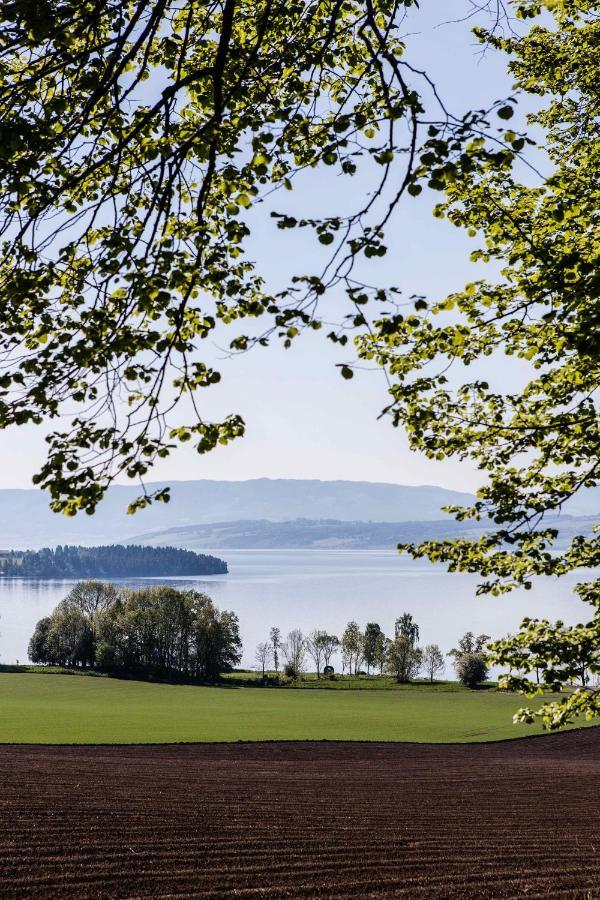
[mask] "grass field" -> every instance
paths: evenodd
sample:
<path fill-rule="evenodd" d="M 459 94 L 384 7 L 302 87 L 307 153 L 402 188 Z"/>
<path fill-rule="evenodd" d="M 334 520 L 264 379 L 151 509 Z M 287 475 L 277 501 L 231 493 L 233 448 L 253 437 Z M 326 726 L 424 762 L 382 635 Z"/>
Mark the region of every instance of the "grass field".
<path fill-rule="evenodd" d="M 282 688 L 293 690 L 367 690 L 371 691 L 392 690 L 396 691 L 411 690 L 464 692 L 468 689 L 457 681 L 431 681 L 424 679 L 416 679 L 408 683 L 398 683 L 395 678 L 385 675 L 360 676 L 343 674 L 337 674 L 332 678 L 317 678 L 315 673 L 303 673 L 301 679 L 297 681 L 287 678 L 280 673 L 268 672 L 264 681 L 259 672 L 246 670 L 235 670 L 220 675 L 220 684 L 227 687 Z M 52 675 L 61 674 L 78 677 L 113 678 L 109 673 L 87 668 L 68 668 L 46 665 L 26 664 L 0 664 L 0 674 L 23 674 Z M 497 682 L 489 681 L 482 685 L 483 689 L 494 690 L 497 686 Z M 156 679 L 130 676 L 139 680 L 156 681 Z M 163 683 L 169 683 L 167 678 Z M 198 683 L 189 681 L 194 685 Z"/>
<path fill-rule="evenodd" d="M 332 691 L 184 686 L 111 679 L 62 676 L 42 677 L 35 674 L 0 674 L 0 743 L 139 743 L 280 740 L 343 740 L 441 742 L 477 742 L 514 738 L 542 732 L 538 726 L 513 726 L 511 717 L 522 698 L 493 691 L 427 690 L 424 686 L 398 691 Z"/>
<path fill-rule="evenodd" d="M 378 691 L 385 690 L 401 691 L 406 690 L 414 691 L 419 689 L 429 692 L 442 691 L 463 692 L 467 690 L 462 684 L 456 681 L 442 681 L 414 680 L 409 683 L 398 683 L 392 676 L 362 676 L 336 675 L 334 679 L 324 678 L 318 679 L 315 673 L 303 673 L 301 680 L 296 682 L 281 677 L 280 685 L 293 690 L 358 690 Z M 220 675 L 223 684 L 234 684 L 240 687 L 249 686 L 260 687 L 264 685 L 258 672 L 236 671 Z M 275 673 L 267 673 L 266 687 L 277 686 Z M 486 682 L 481 688 L 491 690 L 497 687 L 497 682 Z"/>

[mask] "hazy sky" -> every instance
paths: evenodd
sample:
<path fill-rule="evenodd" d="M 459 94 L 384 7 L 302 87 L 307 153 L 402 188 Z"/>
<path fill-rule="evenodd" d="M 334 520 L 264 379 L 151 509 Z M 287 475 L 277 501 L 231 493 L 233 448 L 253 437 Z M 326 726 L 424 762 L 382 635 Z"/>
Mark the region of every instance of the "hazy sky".
<path fill-rule="evenodd" d="M 335 348 L 322 335 L 304 335 L 290 351 L 276 345 L 221 362 L 222 383 L 207 392 L 205 409 L 216 418 L 230 412 L 241 412 L 247 423 L 247 436 L 202 458 L 186 447 L 155 469 L 151 480 L 193 478 L 242 479 L 258 477 L 286 477 L 386 481 L 410 484 L 435 483 L 459 489 L 473 489 L 479 482 L 476 472 L 458 462 L 434 463 L 409 452 L 403 433 L 377 417 L 386 400 L 386 385 L 381 371 L 362 371 L 350 382 L 343 381 L 334 362 L 351 358 L 348 349 L 336 355 Z M 510 93 L 510 81 L 504 71 L 505 58 L 491 54 L 483 57 L 466 21 L 431 27 L 442 16 L 458 19 L 472 8 L 468 0 L 422 0 L 421 9 L 407 26 L 408 59 L 431 72 L 452 111 L 483 106 Z M 419 199 L 407 198 L 388 233 L 388 254 L 373 270 L 378 282 L 398 284 L 406 293 L 420 293 L 433 297 L 442 296 L 474 277 L 474 267 L 467 261 L 474 242 L 445 222 L 431 217 L 431 199 L 421 195 Z M 27 428 L 0 433 L 0 487 L 27 487 L 44 454 L 43 428 Z M 266 219 L 252 249 L 275 278 L 298 270 L 298 256 L 313 249 L 292 232 L 284 232 L 288 245 L 273 252 L 274 231 Z M 302 199 L 303 204 L 341 200 L 334 175 L 321 178 Z"/>

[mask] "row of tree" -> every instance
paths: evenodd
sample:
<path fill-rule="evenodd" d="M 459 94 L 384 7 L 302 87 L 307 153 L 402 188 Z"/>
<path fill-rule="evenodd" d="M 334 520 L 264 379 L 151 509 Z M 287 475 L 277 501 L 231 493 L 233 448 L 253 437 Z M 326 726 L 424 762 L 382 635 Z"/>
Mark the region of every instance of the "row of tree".
<path fill-rule="evenodd" d="M 237 616 L 232 612 L 218 610 L 206 594 L 163 586 L 147 587 L 137 590 L 121 590 L 110 584 L 92 581 L 77 584 L 66 598 L 60 602 L 52 614 L 38 622 L 29 644 L 29 657 L 34 662 L 64 666 L 91 667 L 115 673 L 132 673 L 162 677 L 183 677 L 201 680 L 213 680 L 239 663 L 242 647 Z"/>
<path fill-rule="evenodd" d="M 305 636 L 300 629 L 294 629 L 283 639 L 279 628 L 275 627 L 270 630 L 269 640 L 258 644 L 256 652 L 256 662 L 264 677 L 270 664 L 278 674 L 282 661 L 284 674 L 297 679 L 306 668 L 307 659 L 312 660 L 317 676 L 333 674 L 332 660 L 339 652 L 343 671 L 354 675 L 386 672 L 394 676 L 398 682 L 407 682 L 422 673 L 432 682 L 445 671 L 445 657 L 437 644 L 419 645 L 420 634 L 419 627 L 410 613 L 405 613 L 395 621 L 393 638 L 387 638 L 379 624 L 371 621 L 362 631 L 355 621 L 349 622 L 341 636 L 334 635 L 322 630 L 315 630 Z M 487 679 L 487 668 L 483 651 L 489 635 L 474 636 L 472 632 L 468 632 L 447 655 L 454 658 L 454 664 L 459 680 L 472 687 Z"/>

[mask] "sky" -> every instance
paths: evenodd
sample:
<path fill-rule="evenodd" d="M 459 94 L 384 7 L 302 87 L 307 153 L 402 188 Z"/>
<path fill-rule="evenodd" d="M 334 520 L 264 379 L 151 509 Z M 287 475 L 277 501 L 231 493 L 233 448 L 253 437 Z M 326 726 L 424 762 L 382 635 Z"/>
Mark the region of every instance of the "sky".
<path fill-rule="evenodd" d="M 433 462 L 408 450 L 406 437 L 386 419 L 377 419 L 387 400 L 385 377 L 379 369 L 359 370 L 352 381 L 343 380 L 335 363 L 352 359 L 347 349 L 339 351 L 320 334 L 305 334 L 287 351 L 277 344 L 229 359 L 217 346 L 211 348 L 223 376 L 221 384 L 211 388 L 203 401 L 207 417 L 239 412 L 246 421 L 246 437 L 202 457 L 186 446 L 154 468 L 151 480 L 208 478 L 233 480 L 263 477 L 367 480 L 411 484 L 436 484 L 460 490 L 474 490 L 481 480 L 469 464 L 456 461 Z M 425 0 L 406 26 L 407 58 L 431 74 L 452 111 L 483 106 L 512 92 L 502 55 L 483 55 L 470 31 L 473 21 L 458 21 L 434 26 L 444 19 L 462 20 L 474 5 L 467 0 Z M 399 285 L 406 294 L 419 293 L 435 299 L 459 288 L 478 274 L 468 259 L 474 242 L 445 221 L 433 218 L 431 210 L 435 198 L 424 195 L 404 201 L 387 233 L 388 256 L 374 264 L 373 274 L 379 282 Z M 0 487 L 31 487 L 31 477 L 44 459 L 44 428 L 27 427 L 0 433 Z M 266 219 L 251 248 L 269 275 L 277 279 L 293 273 L 299 256 L 314 251 L 294 232 L 285 232 L 285 242 L 274 251 L 274 229 Z M 306 205 L 344 202 L 333 175 L 327 175 L 308 186 L 301 202 Z M 503 380 L 513 377 L 500 362 L 487 362 Z M 356 191 L 362 190 L 357 178 Z"/>

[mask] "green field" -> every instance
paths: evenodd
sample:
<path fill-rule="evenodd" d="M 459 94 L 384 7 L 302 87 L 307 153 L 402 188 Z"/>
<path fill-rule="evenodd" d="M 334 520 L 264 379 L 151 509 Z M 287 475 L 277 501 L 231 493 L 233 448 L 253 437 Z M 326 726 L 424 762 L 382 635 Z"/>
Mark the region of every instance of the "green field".
<path fill-rule="evenodd" d="M 187 686 L 58 675 L 43 677 L 37 674 L 0 674 L 0 743 L 144 743 L 261 740 L 347 740 L 437 742 L 477 742 L 520 737 L 542 732 L 538 726 L 512 725 L 512 715 L 522 698 L 493 691 L 429 690 L 424 686 L 395 691 L 334 691 Z"/>
<path fill-rule="evenodd" d="M 373 691 L 390 690 L 413 690 L 453 692 L 468 690 L 457 681 L 433 681 L 416 679 L 408 683 L 398 683 L 392 676 L 362 676 L 336 675 L 333 679 L 317 677 L 315 673 L 303 673 L 301 680 L 296 682 L 282 678 L 279 685 L 292 690 L 365 690 Z M 221 674 L 221 683 L 244 687 L 263 687 L 262 679 L 259 673 L 242 671 Z M 275 673 L 267 673 L 266 687 L 279 686 L 273 681 Z M 498 683 L 489 681 L 482 685 L 482 689 L 494 690 Z M 42 668 L 31 666 L 30 670 Z M 25 670 L 24 666 L 19 670 Z"/>

